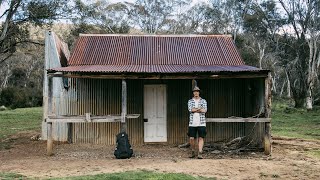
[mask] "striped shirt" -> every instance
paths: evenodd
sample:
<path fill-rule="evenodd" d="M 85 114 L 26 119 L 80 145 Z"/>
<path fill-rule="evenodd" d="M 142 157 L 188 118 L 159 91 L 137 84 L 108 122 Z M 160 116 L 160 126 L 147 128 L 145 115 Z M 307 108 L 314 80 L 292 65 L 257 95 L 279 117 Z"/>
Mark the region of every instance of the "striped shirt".
<path fill-rule="evenodd" d="M 192 111 L 193 108 L 195 108 L 195 100 L 193 98 L 188 101 L 188 109 L 190 113 L 189 122 L 189 126 L 192 126 L 193 122 L 193 117 L 194 113 Z M 199 105 L 198 103 L 198 108 L 205 109 L 203 110 L 207 111 L 207 103 L 205 99 L 200 98 Z M 199 113 L 200 115 L 200 126 L 206 126 L 206 124 L 205 113 Z"/>

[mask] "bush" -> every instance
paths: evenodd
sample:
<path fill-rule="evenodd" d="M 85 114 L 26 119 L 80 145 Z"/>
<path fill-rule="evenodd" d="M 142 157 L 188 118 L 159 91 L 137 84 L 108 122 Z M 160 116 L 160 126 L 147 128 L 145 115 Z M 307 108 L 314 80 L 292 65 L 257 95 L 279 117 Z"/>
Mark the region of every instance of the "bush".
<path fill-rule="evenodd" d="M 28 88 L 6 87 L 8 88 L 3 89 L 0 95 L 0 104 L 14 109 L 16 108 L 31 107 L 41 106 L 42 104 L 42 92 L 39 90 Z"/>

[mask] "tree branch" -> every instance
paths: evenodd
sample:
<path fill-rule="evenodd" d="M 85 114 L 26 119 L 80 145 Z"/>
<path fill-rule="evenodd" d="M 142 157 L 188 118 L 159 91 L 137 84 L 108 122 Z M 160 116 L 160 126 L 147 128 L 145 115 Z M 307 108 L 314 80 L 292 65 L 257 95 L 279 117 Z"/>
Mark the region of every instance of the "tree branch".
<path fill-rule="evenodd" d="M 293 27 L 298 38 L 300 39 L 300 36 L 296 26 L 294 14 L 294 2 L 292 2 L 293 4 L 293 10 L 292 14 L 291 14 L 286 6 L 283 1 L 284 0 L 279 0 L 279 1 L 281 5 L 285 11 L 287 13 L 289 22 L 291 23 Z"/>
<path fill-rule="evenodd" d="M 5 39 L 8 29 L 9 23 L 12 19 L 13 16 L 16 12 L 19 6 L 20 6 L 21 0 L 15 0 L 11 1 L 10 7 L 5 22 L 3 26 L 3 30 L 0 37 L 0 41 L 3 41 Z"/>
<path fill-rule="evenodd" d="M 13 53 L 11 53 L 3 59 L 0 60 L 0 65 L 3 63 L 13 55 Z"/>

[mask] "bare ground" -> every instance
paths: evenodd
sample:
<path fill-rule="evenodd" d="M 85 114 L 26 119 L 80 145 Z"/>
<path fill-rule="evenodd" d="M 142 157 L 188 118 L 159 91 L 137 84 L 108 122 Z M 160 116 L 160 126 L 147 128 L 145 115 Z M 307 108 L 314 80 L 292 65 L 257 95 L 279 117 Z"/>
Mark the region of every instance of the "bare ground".
<path fill-rule="evenodd" d="M 55 156 L 46 156 L 46 142 L 42 141 L 31 141 L 30 138 L 34 133 L 21 133 L 10 138 L 11 148 L 0 150 L 0 172 L 7 172 L 18 173 L 33 178 L 41 178 L 75 176 L 138 170 L 148 170 L 162 172 L 184 173 L 196 176 L 215 177 L 219 179 L 320 179 L 320 159 L 312 156 L 308 155 L 307 151 L 320 150 L 320 141 L 314 140 L 309 140 L 282 138 L 274 138 L 273 147 L 273 152 L 271 156 L 266 156 L 262 152 L 234 154 L 221 154 L 205 153 L 205 159 L 200 160 L 188 158 L 189 150 L 167 145 L 152 145 L 134 146 L 135 157 L 130 159 L 120 160 L 114 158 L 113 154 L 114 146 L 94 145 L 55 144 L 54 149 Z"/>

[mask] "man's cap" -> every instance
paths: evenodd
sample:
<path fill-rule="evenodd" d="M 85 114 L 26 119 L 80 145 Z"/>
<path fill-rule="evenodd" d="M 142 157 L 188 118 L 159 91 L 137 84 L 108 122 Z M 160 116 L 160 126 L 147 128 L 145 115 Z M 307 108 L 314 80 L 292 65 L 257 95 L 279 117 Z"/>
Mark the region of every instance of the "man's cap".
<path fill-rule="evenodd" d="M 200 88 L 196 86 L 195 86 L 192 91 L 200 91 Z"/>

